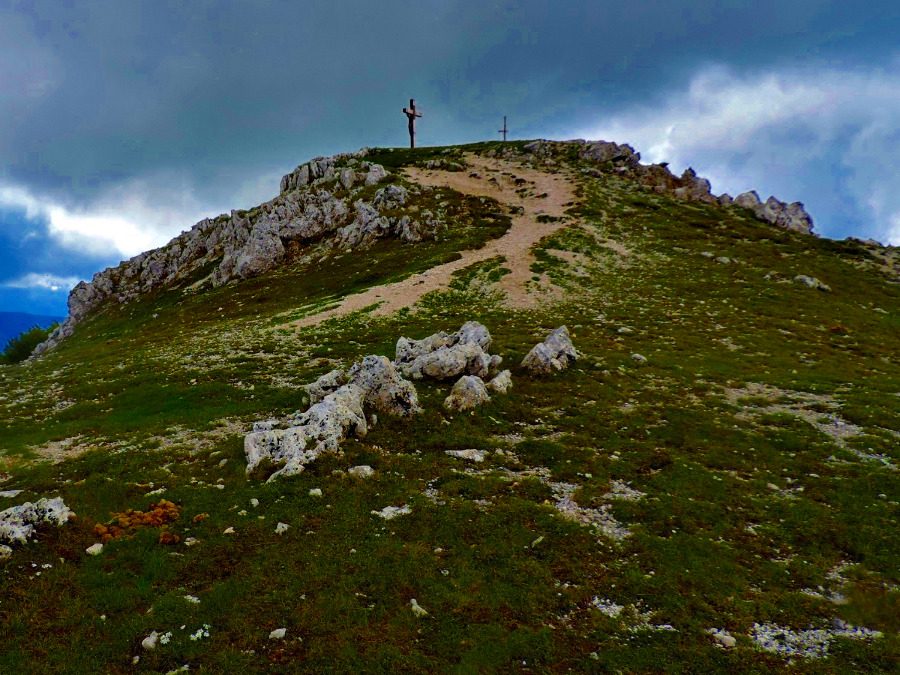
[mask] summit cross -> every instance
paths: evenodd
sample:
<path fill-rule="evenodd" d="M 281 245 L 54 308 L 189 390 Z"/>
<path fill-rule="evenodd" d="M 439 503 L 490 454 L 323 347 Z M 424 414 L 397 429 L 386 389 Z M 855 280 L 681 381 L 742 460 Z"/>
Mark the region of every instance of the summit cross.
<path fill-rule="evenodd" d="M 403 108 L 402 112 L 408 117 L 408 128 L 410 139 L 410 148 L 415 149 L 415 119 L 422 117 L 422 114 L 417 112 L 414 99 L 411 98 L 409 102 L 409 108 Z"/>
<path fill-rule="evenodd" d="M 504 143 L 507 139 L 507 118 L 505 115 L 503 118 L 503 128 L 497 132 L 502 134 Z"/>

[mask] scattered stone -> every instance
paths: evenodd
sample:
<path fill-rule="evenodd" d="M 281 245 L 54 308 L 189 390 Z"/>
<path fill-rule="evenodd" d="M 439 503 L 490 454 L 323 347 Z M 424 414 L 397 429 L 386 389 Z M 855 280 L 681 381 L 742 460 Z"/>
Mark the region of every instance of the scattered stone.
<path fill-rule="evenodd" d="M 479 463 L 483 462 L 485 459 L 487 454 L 485 451 L 476 449 L 466 449 L 464 450 L 449 450 L 445 451 L 445 454 L 458 458 Z"/>
<path fill-rule="evenodd" d="M 144 649 L 149 651 L 153 650 L 157 647 L 159 640 L 159 635 L 156 631 L 152 631 L 149 635 L 142 640 L 141 645 Z"/>
<path fill-rule="evenodd" d="M 484 383 L 482 379 L 476 376 L 468 375 L 464 375 L 454 385 L 449 396 L 445 400 L 443 405 L 447 410 L 464 412 L 471 410 L 491 400 Z"/>
<path fill-rule="evenodd" d="M 11 544 L 25 544 L 34 534 L 36 527 L 43 524 L 50 524 L 59 527 L 75 517 L 74 513 L 67 507 L 61 497 L 51 499 L 43 498 L 34 503 L 29 502 L 0 511 L 0 542 Z"/>
<path fill-rule="evenodd" d="M 10 558 L 12 554 L 12 548 L 6 545 L 0 545 L 0 560 L 4 560 Z"/>
<path fill-rule="evenodd" d="M 272 630 L 269 635 L 269 640 L 280 640 L 285 638 L 286 634 L 286 628 L 277 628 L 279 629 Z"/>
<path fill-rule="evenodd" d="M 97 556 L 101 554 L 103 550 L 104 546 L 102 543 L 94 543 L 86 549 L 86 554 L 93 556 Z"/>
<path fill-rule="evenodd" d="M 639 365 L 643 365 L 647 363 L 648 359 L 644 356 L 638 353 L 632 353 L 631 358 L 635 363 Z"/>
<path fill-rule="evenodd" d="M 817 278 L 801 274 L 794 277 L 794 282 L 808 287 L 812 289 L 828 292 L 831 292 L 831 287 L 817 279 Z"/>
<path fill-rule="evenodd" d="M 877 639 L 883 636 L 881 632 L 861 627 L 854 627 L 836 618 L 831 629 L 810 629 L 797 631 L 771 623 L 761 624 L 755 622 L 750 632 L 750 637 L 759 648 L 768 652 L 789 657 L 823 658 L 827 656 L 830 643 L 837 637 L 866 640 Z"/>
<path fill-rule="evenodd" d="M 532 373 L 538 375 L 548 375 L 563 370 L 576 361 L 578 355 L 572 343 L 566 326 L 561 326 L 550 333 L 544 341 L 534 346 L 523 360 L 521 365 Z"/>
<path fill-rule="evenodd" d="M 323 492 L 321 488 L 313 488 L 309 490 L 308 495 L 312 497 L 321 497 L 323 496 Z"/>
<path fill-rule="evenodd" d="M 713 636 L 714 640 L 724 648 L 730 649 L 736 646 L 736 639 L 729 633 L 723 629 L 711 628 L 706 631 Z"/>
<path fill-rule="evenodd" d="M 187 602 L 191 604 L 200 604 L 200 599 L 197 597 L 189 594 L 182 597 Z"/>
<path fill-rule="evenodd" d="M 254 508 L 258 507 L 260 502 L 257 498 L 251 498 L 250 501 L 250 505 Z"/>
<path fill-rule="evenodd" d="M 617 618 L 621 614 L 625 607 L 607 599 L 596 596 L 590 601 L 592 606 L 603 614 L 611 618 Z"/>
<path fill-rule="evenodd" d="M 282 522 L 278 522 L 275 528 L 275 533 L 280 535 L 287 531 L 291 527 L 287 524 Z"/>
<path fill-rule="evenodd" d="M 360 465 L 349 468 L 347 472 L 351 476 L 364 479 L 373 476 L 375 472 L 371 466 L 367 465 Z"/>
<path fill-rule="evenodd" d="M 425 609 L 420 606 L 415 598 L 412 598 L 410 601 L 411 610 L 415 616 L 420 618 L 428 616 L 429 614 Z"/>
<path fill-rule="evenodd" d="M 230 526 L 224 530 L 222 534 L 228 535 L 235 534 L 235 531 L 233 527 Z"/>
<path fill-rule="evenodd" d="M 500 394 L 506 394 L 512 387 L 511 371 L 507 370 L 503 370 L 486 384 L 486 388 L 490 391 Z"/>
<path fill-rule="evenodd" d="M 644 497 L 644 493 L 633 488 L 625 482 L 620 480 L 612 480 L 609 491 L 603 495 L 603 499 L 608 499 L 626 501 L 638 501 Z"/>
<path fill-rule="evenodd" d="M 0 491 L 0 498 L 14 498 L 20 494 L 24 490 L 7 490 L 3 491 Z"/>
<path fill-rule="evenodd" d="M 380 517 L 385 520 L 390 520 L 399 516 L 411 513 L 411 509 L 407 504 L 400 507 L 388 506 L 379 511 L 372 510 L 371 513 Z"/>

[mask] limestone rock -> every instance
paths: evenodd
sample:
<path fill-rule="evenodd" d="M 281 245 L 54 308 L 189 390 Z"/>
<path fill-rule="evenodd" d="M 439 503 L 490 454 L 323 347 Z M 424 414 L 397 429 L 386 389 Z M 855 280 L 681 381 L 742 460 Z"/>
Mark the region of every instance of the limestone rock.
<path fill-rule="evenodd" d="M 813 222 L 811 216 L 806 212 L 801 202 L 785 203 L 771 195 L 764 204 L 760 199 L 758 194 L 753 190 L 739 195 L 734 200 L 734 204 L 751 210 L 758 219 L 788 230 L 809 234 L 813 232 Z"/>
<path fill-rule="evenodd" d="M 381 412 L 407 417 L 420 411 L 416 390 L 412 383 L 402 378 L 392 363 L 385 357 L 372 355 L 353 365 L 346 375 L 341 371 L 332 371 L 306 387 L 313 402 L 307 411 L 293 415 L 283 422 L 270 420 L 254 424 L 253 431 L 245 436 L 244 447 L 248 474 L 265 460 L 281 466 L 268 480 L 297 474 L 324 452 L 337 452 L 343 440 L 351 436 L 364 437 L 369 429 L 368 419 L 375 421 L 374 414 L 367 419 L 364 408 L 372 408 Z"/>
<path fill-rule="evenodd" d="M 810 276 L 801 274 L 794 277 L 794 282 L 816 290 L 827 292 L 831 292 L 831 287 L 818 279 Z"/>
<path fill-rule="evenodd" d="M 350 476 L 363 479 L 368 478 L 374 475 L 375 471 L 371 466 L 367 465 L 359 465 L 350 468 L 347 472 Z"/>
<path fill-rule="evenodd" d="M 311 405 L 317 403 L 327 396 L 335 391 L 348 382 L 345 372 L 339 369 L 335 369 L 319 377 L 315 382 L 305 385 L 303 388 L 309 396 Z"/>
<path fill-rule="evenodd" d="M 252 471 L 264 458 L 284 466 L 271 476 L 269 480 L 282 476 L 290 476 L 301 472 L 305 465 L 316 459 L 321 452 L 338 450 L 340 442 L 351 435 L 364 438 L 368 429 L 362 405 L 365 392 L 356 385 L 348 384 L 333 392 L 301 414 L 290 420 L 288 428 L 266 431 L 252 432 L 245 437 L 244 446 L 248 472 Z"/>
<path fill-rule="evenodd" d="M 444 407 L 449 410 L 458 411 L 466 411 L 471 410 L 490 400 L 485 384 L 480 377 L 468 375 L 464 375 L 454 385 L 449 396 L 444 400 Z"/>
<path fill-rule="evenodd" d="M 11 544 L 25 544 L 34 534 L 36 527 L 43 524 L 61 526 L 76 516 L 65 504 L 61 497 L 49 499 L 43 498 L 34 503 L 29 502 L 0 511 L 0 542 Z"/>
<path fill-rule="evenodd" d="M 96 543 L 86 548 L 85 552 L 89 555 L 93 556 L 97 556 L 101 554 L 104 547 L 102 543 Z"/>
<path fill-rule="evenodd" d="M 401 377 L 395 366 L 386 357 L 371 355 L 353 365 L 348 374 L 349 382 L 357 386 L 365 393 L 364 402 L 380 412 L 405 417 L 421 412 L 415 386 Z"/>
<path fill-rule="evenodd" d="M 486 350 L 491 346 L 491 338 L 487 328 L 477 322 L 466 322 L 459 330 L 451 334 L 440 332 L 418 341 L 403 337 L 398 340 L 396 347 L 396 362 L 401 372 L 407 377 L 418 379 L 425 377 L 442 380 L 457 377 L 462 374 L 475 375 L 482 378 L 488 377 L 497 371 L 502 360 L 500 356 L 488 354 Z"/>
<path fill-rule="evenodd" d="M 502 371 L 486 384 L 486 387 L 489 391 L 500 394 L 506 394 L 512 386 L 511 372 L 507 370 Z"/>
<path fill-rule="evenodd" d="M 561 326 L 550 333 L 544 341 L 534 346 L 530 352 L 524 358 L 521 365 L 532 373 L 539 375 L 547 375 L 563 370 L 576 360 L 578 355 L 572 343 L 566 326 Z"/>
<path fill-rule="evenodd" d="M 10 558 L 12 554 L 12 548 L 6 545 L 0 545 L 0 561 Z"/>

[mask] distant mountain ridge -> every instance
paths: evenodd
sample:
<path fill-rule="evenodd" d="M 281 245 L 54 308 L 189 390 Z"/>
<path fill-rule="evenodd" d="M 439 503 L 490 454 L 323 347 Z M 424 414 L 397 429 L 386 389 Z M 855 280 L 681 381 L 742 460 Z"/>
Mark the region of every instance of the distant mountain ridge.
<path fill-rule="evenodd" d="M 39 326 L 44 328 L 56 322 L 62 321 L 65 317 L 58 317 L 43 315 L 38 315 L 21 312 L 0 312 L 0 349 L 6 346 L 10 339 L 35 326 Z"/>

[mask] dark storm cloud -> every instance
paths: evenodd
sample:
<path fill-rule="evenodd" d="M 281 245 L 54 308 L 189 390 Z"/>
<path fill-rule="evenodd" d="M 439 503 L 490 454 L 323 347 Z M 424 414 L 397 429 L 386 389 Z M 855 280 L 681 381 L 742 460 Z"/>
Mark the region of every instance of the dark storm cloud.
<path fill-rule="evenodd" d="M 425 113 L 419 132 L 422 144 L 454 143 L 493 138 L 503 115 L 509 116 L 513 137 L 570 136 L 577 130 L 614 130 L 653 142 L 676 120 L 685 128 L 683 107 L 693 100 L 684 92 L 710 67 L 724 67 L 737 82 L 810 64 L 810 77 L 876 67 L 885 73 L 900 30 L 900 7 L 887 1 L 854 6 L 844 2 L 781 1 L 509 2 L 317 2 L 15 1 L 0 1 L 0 195 L 11 196 L 0 207 L 28 209 L 32 219 L 0 220 L 8 238 L 24 237 L 28 228 L 39 228 L 55 245 L 102 255 L 106 265 L 145 246 L 158 245 L 203 216 L 252 205 L 275 194 L 280 174 L 309 157 L 373 145 L 402 145 L 407 141 L 401 107 L 414 95 Z M 734 167 L 696 140 L 675 133 L 667 135 L 669 154 L 701 166 L 708 156 L 714 169 Z M 834 164 L 806 177 L 812 184 L 839 183 L 858 169 Z M 887 233 L 894 212 L 889 190 L 882 190 L 880 229 Z M 733 152 L 764 161 L 770 155 L 736 145 Z M 753 138 L 769 144 L 780 130 L 767 127 Z M 850 104 L 856 128 L 867 129 L 866 115 Z M 891 147 L 866 135 L 866 148 Z M 641 118 L 634 126 L 623 123 L 632 114 Z"/>
<path fill-rule="evenodd" d="M 503 112 L 528 130 L 575 122 L 589 111 L 608 110 L 642 97 L 700 61 L 721 60 L 742 65 L 818 54 L 848 44 L 846 58 L 854 58 L 854 34 L 866 27 L 866 13 L 837 3 L 761 2 L 741 8 L 738 3 L 706 2 L 587 3 L 431 2 L 116 2 L 29 2 L 8 4 L 3 14 L 3 68 L 17 85 L 32 88 L 0 133 L 6 178 L 66 199 L 86 199 L 111 182 L 162 169 L 185 168 L 211 196 L 231 189 L 214 183 L 225 167 L 293 166 L 309 154 L 405 140 L 399 109 L 410 95 L 418 96 L 428 114 L 421 133 L 436 142 L 476 139 L 491 133 Z M 877 34 L 899 28 L 882 14 Z"/>

